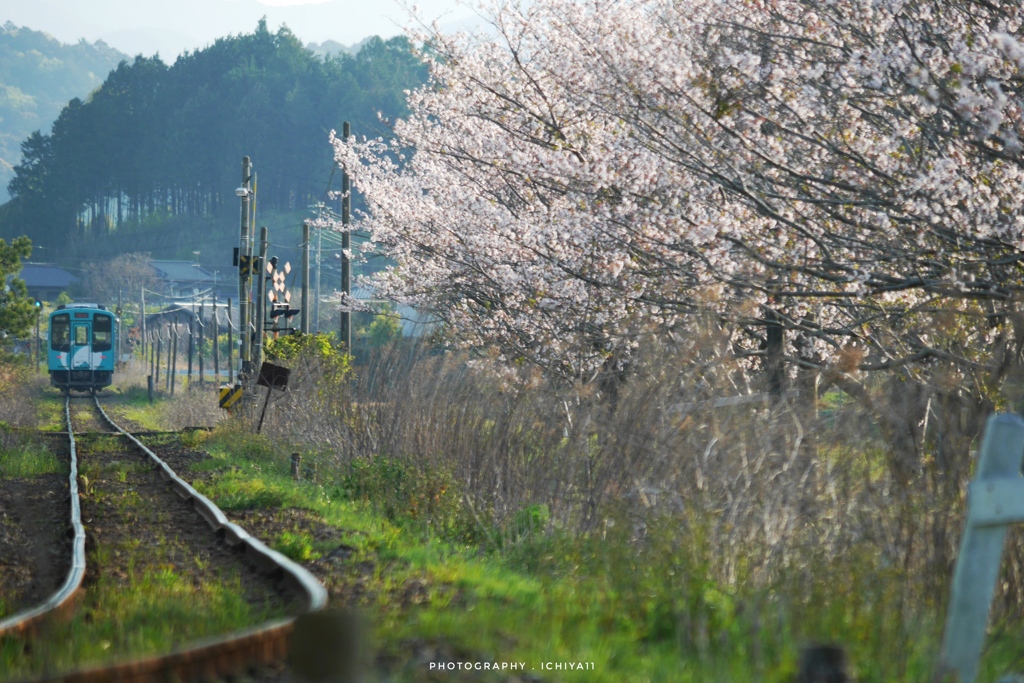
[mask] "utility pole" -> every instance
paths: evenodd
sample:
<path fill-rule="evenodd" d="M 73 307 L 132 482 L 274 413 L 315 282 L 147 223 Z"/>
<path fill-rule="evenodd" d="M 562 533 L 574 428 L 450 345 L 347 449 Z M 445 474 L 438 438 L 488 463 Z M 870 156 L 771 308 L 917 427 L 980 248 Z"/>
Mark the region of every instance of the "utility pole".
<path fill-rule="evenodd" d="M 351 190 L 349 174 L 343 169 L 342 178 L 342 222 L 343 226 L 341 264 L 341 285 L 343 296 L 347 302 L 351 295 L 351 278 L 349 253 L 351 244 L 348 229 L 350 220 L 351 198 Z M 351 313 L 343 310 L 340 315 L 340 343 L 348 354 L 352 354 L 351 335 Z M 350 135 L 350 123 L 346 121 L 343 125 L 343 140 L 347 141 Z"/>
<path fill-rule="evenodd" d="M 173 351 L 172 338 L 174 333 L 172 325 L 167 326 L 168 334 L 167 364 L 166 383 L 166 390 L 169 392 L 171 388 L 172 370 L 172 355 Z"/>
<path fill-rule="evenodd" d="M 250 185 L 251 175 L 251 164 L 249 156 L 244 156 L 242 163 L 242 185 L 235 191 L 241 202 L 240 237 L 239 260 L 239 333 L 240 345 L 239 354 L 241 362 L 240 374 L 248 372 L 249 351 L 248 334 L 249 323 L 248 288 L 248 283 L 251 272 L 251 243 L 249 229 L 249 207 L 251 195 Z"/>
<path fill-rule="evenodd" d="M 40 330 L 42 306 L 41 302 L 37 300 L 35 303 L 36 307 L 37 315 L 35 335 L 35 372 L 40 372 L 41 339 L 41 330 Z"/>
<path fill-rule="evenodd" d="M 219 387 L 221 380 L 220 372 L 219 333 L 219 314 L 217 310 L 217 296 L 214 292 L 213 299 L 213 354 L 214 364 L 215 384 Z"/>
<path fill-rule="evenodd" d="M 309 334 L 309 300 L 310 258 L 310 228 L 308 222 L 303 221 L 303 228 L 302 259 L 302 281 L 301 296 L 300 329 L 302 334 Z"/>
<path fill-rule="evenodd" d="M 318 227 L 317 232 L 318 237 L 316 255 L 316 274 L 315 297 L 315 315 L 314 324 L 316 332 L 320 332 L 320 304 L 321 262 L 322 240 L 322 228 Z"/>
<path fill-rule="evenodd" d="M 141 303 L 140 320 L 141 338 L 144 340 L 152 341 L 147 338 L 146 320 L 145 317 L 145 288 L 141 288 Z"/>
<path fill-rule="evenodd" d="M 171 366 L 170 383 L 170 393 L 173 398 L 175 393 L 175 389 L 177 370 L 178 348 L 178 339 L 177 324 L 175 323 L 174 328 L 172 345 L 173 345 Z"/>
<path fill-rule="evenodd" d="M 262 226 L 260 234 L 259 269 L 256 278 L 255 313 L 254 319 L 256 332 L 255 343 L 253 350 L 253 369 L 257 372 L 262 363 L 265 329 L 266 285 L 267 278 L 265 269 L 266 257 L 269 244 L 268 233 L 268 227 Z"/>
<path fill-rule="evenodd" d="M 231 313 L 231 305 L 232 301 L 229 297 L 227 300 L 227 315 L 228 341 L 228 356 L 227 360 L 228 366 L 228 383 L 230 384 L 234 383 L 233 351 L 233 345 Z"/>
<path fill-rule="evenodd" d="M 122 320 L 123 316 L 122 301 L 122 290 L 119 286 L 118 302 L 116 311 L 117 329 L 117 337 L 115 367 L 122 361 Z"/>
<path fill-rule="evenodd" d="M 203 321 L 205 310 L 205 296 L 200 302 L 198 324 L 198 353 L 199 375 L 199 381 L 200 385 L 205 384 L 205 369 L 204 365 L 205 339 L 205 324 Z"/>
<path fill-rule="evenodd" d="M 188 380 L 187 389 L 191 390 L 194 388 L 192 383 L 193 367 L 194 343 L 195 311 L 193 306 L 192 316 L 188 324 L 187 366 L 187 378 Z"/>

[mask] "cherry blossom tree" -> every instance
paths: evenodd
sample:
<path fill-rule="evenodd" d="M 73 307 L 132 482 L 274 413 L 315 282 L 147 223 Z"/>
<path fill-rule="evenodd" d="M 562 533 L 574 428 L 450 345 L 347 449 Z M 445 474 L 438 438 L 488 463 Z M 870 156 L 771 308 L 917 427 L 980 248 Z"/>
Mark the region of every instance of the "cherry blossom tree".
<path fill-rule="evenodd" d="M 429 85 L 409 95 L 411 117 L 393 123 L 393 140 L 334 141 L 337 162 L 349 170 L 369 209 L 361 224 L 397 263 L 376 281 L 387 295 L 432 309 L 467 344 L 497 344 L 510 360 L 526 358 L 562 376 L 585 379 L 627 361 L 644 331 L 681 332 L 694 313 L 713 312 L 734 335 L 734 355 L 805 370 L 868 400 L 863 378 L 875 371 L 919 387 L 941 375 L 980 410 L 1013 371 L 1024 348 L 1024 320 L 1018 312 L 1024 239 L 1022 200 L 1022 10 L 1015 4 L 972 0 L 700 0 L 684 3 L 661 0 L 541 0 L 526 7 L 501 3 L 485 9 L 494 31 L 480 36 L 421 32 L 433 76 Z M 914 443 L 927 406 L 921 403 L 893 432 Z"/>

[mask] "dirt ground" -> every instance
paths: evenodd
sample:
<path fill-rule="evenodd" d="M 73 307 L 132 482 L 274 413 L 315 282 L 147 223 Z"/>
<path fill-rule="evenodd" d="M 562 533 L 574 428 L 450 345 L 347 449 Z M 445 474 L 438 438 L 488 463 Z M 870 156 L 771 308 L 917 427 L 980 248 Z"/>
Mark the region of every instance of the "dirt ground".
<path fill-rule="evenodd" d="M 0 617 L 10 615 L 39 603 L 57 590 L 65 580 L 70 564 L 71 542 L 68 534 L 70 511 L 67 476 L 58 474 L 49 474 L 35 477 L 0 480 Z"/>

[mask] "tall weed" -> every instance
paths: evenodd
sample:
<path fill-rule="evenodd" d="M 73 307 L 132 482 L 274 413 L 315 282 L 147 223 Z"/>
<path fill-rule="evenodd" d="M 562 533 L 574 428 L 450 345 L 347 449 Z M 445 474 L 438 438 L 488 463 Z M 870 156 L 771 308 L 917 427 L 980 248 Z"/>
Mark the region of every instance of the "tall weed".
<path fill-rule="evenodd" d="M 395 522 L 423 526 L 502 555 L 507 562 L 556 583 L 570 577 L 598 627 L 627 632 L 649 647 L 671 647 L 709 666 L 744 658 L 781 677 L 796 666 L 793 653 L 805 642 L 831 640 L 852 644 L 864 680 L 925 680 L 934 658 L 965 507 L 963 494 L 982 420 L 955 396 L 955 387 L 914 384 L 896 374 L 866 382 L 868 394 L 855 397 L 806 377 L 796 379 L 802 393 L 767 398 L 755 367 L 732 356 L 727 337 L 710 324 L 681 339 L 647 339 L 632 366 L 577 384 L 558 383 L 527 367 L 510 367 L 497 358 L 472 356 L 402 343 L 391 345 L 356 368 L 332 366 L 307 349 L 292 371 L 300 380 L 271 407 L 264 430 L 282 454 L 295 447 L 320 464 L 321 482 L 345 497 L 369 502 Z M 1010 538 L 995 618 L 1014 621 L 1024 608 L 1024 544 L 1017 533 Z M 879 410 L 907 426 L 908 441 L 878 425 Z"/>

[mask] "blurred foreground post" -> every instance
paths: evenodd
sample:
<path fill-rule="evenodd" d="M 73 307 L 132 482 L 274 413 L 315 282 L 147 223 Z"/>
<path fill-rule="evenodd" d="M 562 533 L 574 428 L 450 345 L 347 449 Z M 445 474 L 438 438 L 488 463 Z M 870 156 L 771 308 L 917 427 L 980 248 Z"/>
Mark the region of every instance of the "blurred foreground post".
<path fill-rule="evenodd" d="M 288 653 L 289 663 L 300 681 L 307 683 L 356 683 L 363 680 L 363 672 L 372 660 L 372 649 L 367 637 L 367 627 L 357 616 L 337 609 L 326 609 L 303 614 L 296 620 L 294 630 L 289 638 Z"/>
<path fill-rule="evenodd" d="M 1021 466 L 1024 459 L 1024 419 L 1017 415 L 1001 414 L 989 417 L 980 451 L 975 480 L 969 484 L 967 519 L 956 564 L 937 679 L 949 671 L 958 672 L 960 683 L 973 683 L 983 647 L 989 612 L 1000 568 L 1007 524 L 1024 521 L 1024 480 L 1021 476 Z"/>
<path fill-rule="evenodd" d="M 846 683 L 850 680 L 847 668 L 846 654 L 842 648 L 832 645 L 818 645 L 805 648 L 801 653 L 797 683 Z"/>

